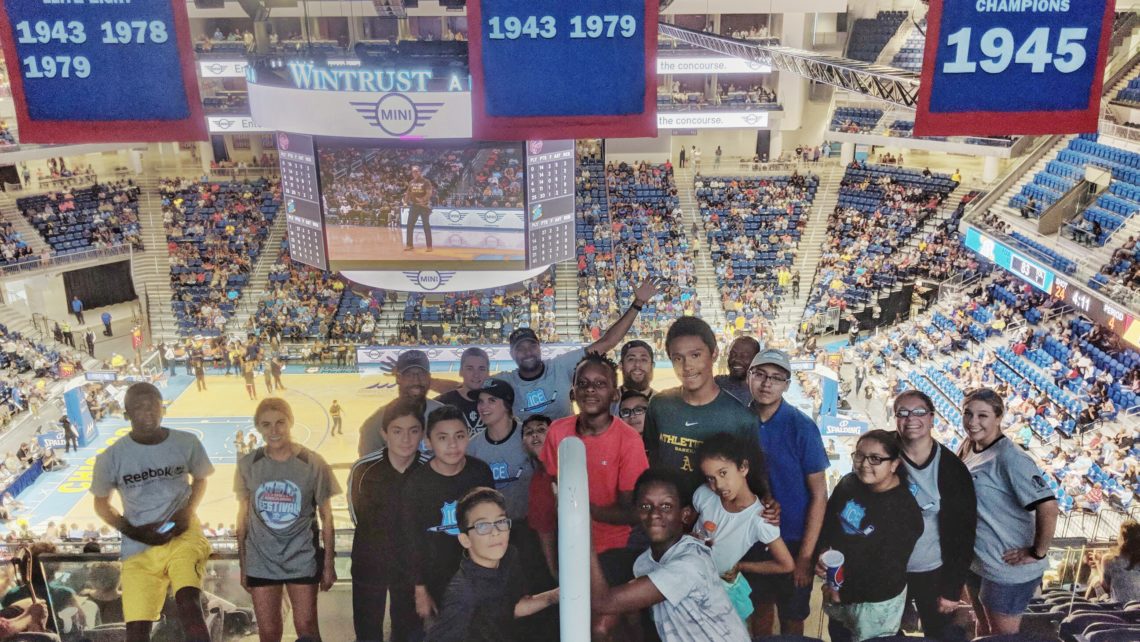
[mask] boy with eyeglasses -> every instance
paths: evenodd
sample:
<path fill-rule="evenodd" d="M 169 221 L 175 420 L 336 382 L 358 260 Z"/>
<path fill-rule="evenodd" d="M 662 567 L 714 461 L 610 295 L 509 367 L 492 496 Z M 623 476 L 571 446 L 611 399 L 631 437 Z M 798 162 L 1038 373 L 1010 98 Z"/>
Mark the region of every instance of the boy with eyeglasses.
<path fill-rule="evenodd" d="M 774 632 L 775 616 L 778 609 L 781 635 L 802 635 L 805 620 L 810 612 L 810 597 L 813 578 L 813 555 L 822 525 L 827 501 L 826 471 L 830 464 L 819 430 L 813 421 L 782 398 L 790 385 L 792 371 L 788 355 L 780 350 L 768 349 L 757 354 L 750 364 L 748 380 L 753 399 L 751 408 L 755 415 L 755 431 L 768 463 L 771 492 L 781 508 L 780 526 L 781 536 L 796 559 L 795 572 L 785 575 L 745 575 L 753 589 L 752 596 L 756 610 L 752 620 L 752 635 L 767 636 Z M 745 557 L 746 562 L 767 560 L 767 552 L 757 545 Z"/>
<path fill-rule="evenodd" d="M 533 596 L 526 595 L 527 578 L 517 553 L 510 545 L 512 521 L 507 515 L 506 501 L 500 492 L 484 487 L 477 487 L 468 492 L 458 503 L 456 513 L 459 530 L 458 541 L 466 552 L 458 570 L 448 584 L 439 617 L 427 634 L 426 642 L 509 642 L 520 639 L 514 620 L 534 614 L 557 603 L 560 589 L 555 588 Z"/>
<path fill-rule="evenodd" d="M 640 434 L 644 433 L 645 419 L 649 403 L 649 397 L 641 391 L 629 390 L 622 391 L 621 400 L 618 407 L 618 417 L 632 427 Z"/>

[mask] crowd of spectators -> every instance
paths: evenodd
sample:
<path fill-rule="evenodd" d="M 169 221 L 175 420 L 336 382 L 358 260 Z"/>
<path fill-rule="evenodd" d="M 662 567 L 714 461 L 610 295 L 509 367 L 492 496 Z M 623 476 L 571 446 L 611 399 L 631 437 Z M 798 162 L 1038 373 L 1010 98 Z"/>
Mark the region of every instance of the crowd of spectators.
<path fill-rule="evenodd" d="M 520 327 L 533 328 L 542 341 L 557 341 L 559 337 L 556 326 L 554 276 L 552 270 L 514 285 L 487 290 L 430 295 L 419 293 L 409 294 L 405 308 L 398 344 L 461 345 L 495 343 L 505 343 L 513 330 Z"/>
<path fill-rule="evenodd" d="M 499 207 L 522 208 L 524 173 L 523 160 L 518 150 L 513 148 L 489 148 L 476 156 L 474 165 L 471 167 L 472 183 L 470 188 L 448 196 L 444 201 L 448 207 Z"/>
<path fill-rule="evenodd" d="M 33 255 L 33 250 L 23 239 L 20 232 L 16 231 L 12 222 L 3 220 L 0 224 L 0 263 L 9 264 L 21 261 Z"/>
<path fill-rule="evenodd" d="M 734 82 L 722 82 L 717 84 L 710 98 L 704 92 L 685 89 L 679 80 L 674 80 L 671 86 L 658 87 L 658 105 L 687 105 L 704 107 L 708 105 L 739 106 L 747 107 L 754 106 L 765 106 L 770 109 L 778 103 L 776 92 L 759 82 L 743 83 L 738 85 Z"/>
<path fill-rule="evenodd" d="M 874 290 L 893 285 L 899 278 L 917 275 L 924 258 L 915 248 L 907 248 L 908 241 L 927 219 L 941 207 L 944 200 L 957 185 L 948 175 L 852 162 L 841 181 L 838 204 L 829 218 L 826 239 L 814 286 L 810 294 L 805 317 L 810 317 L 826 308 L 844 311 L 853 306 L 871 303 Z"/>
<path fill-rule="evenodd" d="M 0 120 L 0 145 L 15 145 L 17 142 L 14 135 L 6 122 Z"/>
<path fill-rule="evenodd" d="M 182 334 L 220 333 L 234 309 L 275 216 L 280 202 L 280 188 L 277 180 L 262 179 L 242 182 L 193 182 L 177 178 L 163 180 L 160 186 L 163 220 L 168 246 L 174 311 Z"/>
<path fill-rule="evenodd" d="M 96 184 L 83 188 L 70 188 L 17 199 L 17 207 L 28 221 L 38 230 L 54 251 L 62 253 L 104 248 L 127 244 L 142 250 L 138 212 L 139 188 L 130 179 L 106 184 Z"/>
<path fill-rule="evenodd" d="M 775 318 L 780 299 L 793 293 L 793 280 L 798 294 L 799 276 L 791 273 L 802 231 L 806 225 L 819 181 L 817 176 L 794 173 L 789 176 L 763 177 L 696 177 L 695 192 L 704 232 L 728 323 L 732 325 L 733 333 L 747 332 L 754 336 L 764 336 L 765 320 Z"/>
<path fill-rule="evenodd" d="M 581 149 L 577 188 L 579 196 L 579 231 L 577 243 L 579 320 L 583 340 L 596 341 L 608 325 L 621 315 L 638 284 L 651 277 L 665 283 L 664 295 L 646 307 L 638 317 L 634 331 L 661 346 L 667 322 L 679 316 L 700 314 L 700 304 L 695 291 L 696 278 L 671 163 L 608 163 L 603 167 L 596 151 Z"/>

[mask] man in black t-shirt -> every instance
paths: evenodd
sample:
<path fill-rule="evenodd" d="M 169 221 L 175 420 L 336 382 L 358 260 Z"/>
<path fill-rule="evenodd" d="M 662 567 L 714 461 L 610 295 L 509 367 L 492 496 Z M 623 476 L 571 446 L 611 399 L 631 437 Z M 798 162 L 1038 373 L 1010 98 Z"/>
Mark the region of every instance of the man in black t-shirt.
<path fill-rule="evenodd" d="M 419 166 L 412 166 L 412 174 L 404 198 L 404 202 L 409 208 L 409 214 L 406 226 L 406 241 L 405 252 L 414 250 L 413 240 L 415 227 L 417 219 L 422 220 L 424 231 L 427 252 L 432 252 L 432 238 L 430 221 L 433 186 L 430 180 L 423 176 Z"/>
<path fill-rule="evenodd" d="M 474 436 L 484 429 L 484 425 L 478 411 L 478 395 L 489 375 L 489 356 L 483 349 L 476 347 L 469 347 L 462 353 L 460 363 L 460 374 L 462 382 L 460 387 L 437 396 L 436 401 L 459 409 L 462 413 L 470 435 Z"/>

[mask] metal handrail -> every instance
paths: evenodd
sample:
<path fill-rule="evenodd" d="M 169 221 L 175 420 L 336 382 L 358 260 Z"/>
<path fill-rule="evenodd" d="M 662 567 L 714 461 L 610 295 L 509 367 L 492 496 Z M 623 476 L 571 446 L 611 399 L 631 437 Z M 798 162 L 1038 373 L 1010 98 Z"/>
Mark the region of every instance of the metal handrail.
<path fill-rule="evenodd" d="M 53 252 L 49 257 L 37 256 L 0 266 L 0 277 L 9 276 L 13 274 L 29 272 L 95 259 L 132 253 L 132 246 L 128 241 L 106 248 L 94 248 L 78 252 L 62 254 Z"/>

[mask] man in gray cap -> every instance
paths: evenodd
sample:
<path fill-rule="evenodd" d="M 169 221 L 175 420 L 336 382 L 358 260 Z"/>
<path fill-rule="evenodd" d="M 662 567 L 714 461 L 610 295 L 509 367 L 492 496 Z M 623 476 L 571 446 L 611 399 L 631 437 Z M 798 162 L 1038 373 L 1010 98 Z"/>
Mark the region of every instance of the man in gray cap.
<path fill-rule="evenodd" d="M 410 349 L 399 354 L 394 368 L 399 396 L 390 403 L 402 400 L 424 404 L 424 426 L 426 427 L 428 413 L 445 404 L 426 398 L 431 385 L 430 364 L 427 356 L 422 350 Z M 384 415 L 389 403 L 376 411 L 365 420 L 360 429 L 358 452 L 361 457 L 385 446 L 381 431 Z"/>
<path fill-rule="evenodd" d="M 809 614 L 812 583 L 812 557 L 823 521 L 827 498 L 826 473 L 829 463 L 818 428 L 808 416 L 784 400 L 783 396 L 790 387 L 792 372 L 788 355 L 781 350 L 770 349 L 759 352 L 751 362 L 748 372 L 748 381 L 753 400 L 751 407 L 758 419 L 757 434 L 768 465 L 771 491 L 781 508 L 780 523 L 781 536 L 796 559 L 795 572 L 787 575 L 745 575 L 753 589 L 752 597 L 756 610 L 752 635 L 771 636 L 777 607 L 781 634 L 802 634 L 804 623 Z M 765 558 L 756 547 L 744 559 L 750 561 Z"/>

